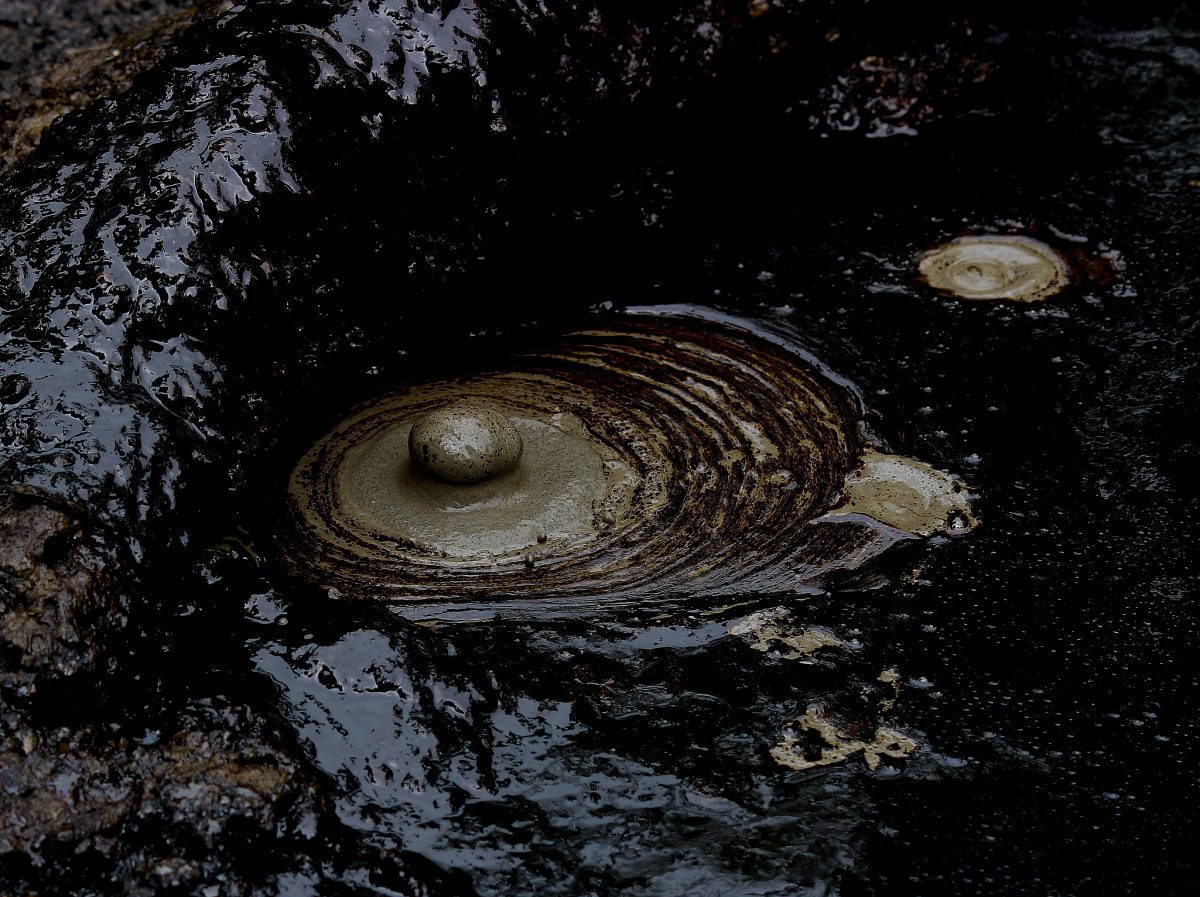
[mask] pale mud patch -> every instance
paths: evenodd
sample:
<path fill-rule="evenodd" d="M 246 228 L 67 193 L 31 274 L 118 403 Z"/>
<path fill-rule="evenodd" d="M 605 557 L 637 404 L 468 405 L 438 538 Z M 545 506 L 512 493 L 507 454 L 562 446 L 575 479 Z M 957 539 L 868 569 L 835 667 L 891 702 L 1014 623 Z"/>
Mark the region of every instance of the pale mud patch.
<path fill-rule="evenodd" d="M 803 716 L 784 727 L 782 740 L 768 751 L 775 763 L 790 769 L 801 772 L 842 763 L 859 755 L 869 770 L 876 771 L 888 760 L 903 761 L 919 748 L 916 741 L 898 730 L 882 725 L 863 735 L 853 733 L 828 716 L 820 705 L 811 705 Z"/>
<path fill-rule="evenodd" d="M 973 497 L 964 482 L 953 474 L 909 458 L 867 449 L 862 455 L 860 467 L 847 478 L 842 502 L 821 519 L 828 520 L 856 516 L 874 521 L 891 529 L 914 536 L 927 537 L 937 534 L 962 535 L 975 528 L 978 522 L 971 509 Z"/>
<path fill-rule="evenodd" d="M 855 648 L 856 644 L 846 641 L 827 628 L 815 626 L 798 626 L 789 619 L 790 613 L 787 608 L 780 607 L 756 612 L 730 626 L 727 631 L 730 635 L 739 636 L 745 639 L 752 650 L 775 655 L 784 660 L 810 662 L 815 654 L 826 649 L 843 651 Z"/>
<path fill-rule="evenodd" d="M 1070 282 L 1070 269 L 1063 257 L 1050 246 L 1030 238 L 1017 235 L 982 235 L 956 239 L 926 252 L 918 261 L 918 270 L 929 285 L 938 290 L 964 299 L 981 300 L 1040 301 L 1060 293 Z"/>

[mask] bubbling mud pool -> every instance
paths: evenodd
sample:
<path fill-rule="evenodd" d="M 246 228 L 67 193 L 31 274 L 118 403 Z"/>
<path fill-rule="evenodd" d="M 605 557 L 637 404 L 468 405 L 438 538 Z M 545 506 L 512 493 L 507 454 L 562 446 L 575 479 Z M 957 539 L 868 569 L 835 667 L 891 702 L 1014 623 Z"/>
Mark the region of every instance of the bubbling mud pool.
<path fill-rule="evenodd" d="M 886 454 L 864 425 L 864 409 L 856 390 L 803 350 L 792 335 L 701 308 L 660 307 L 627 314 L 512 355 L 503 366 L 454 378 L 417 383 L 360 407 L 314 444 L 298 462 L 289 482 L 291 528 L 283 543 L 285 559 L 299 575 L 343 596 L 388 600 L 504 598 L 551 605 L 627 603 L 655 597 L 794 592 L 815 588 L 829 572 L 856 567 L 898 540 L 940 532 L 960 533 L 974 525 L 965 486 L 953 476 L 899 456 Z M 456 484 L 425 476 L 407 453 L 413 424 L 436 409 L 466 401 L 501 410 L 520 434 L 525 449 L 516 467 L 484 482 Z"/>

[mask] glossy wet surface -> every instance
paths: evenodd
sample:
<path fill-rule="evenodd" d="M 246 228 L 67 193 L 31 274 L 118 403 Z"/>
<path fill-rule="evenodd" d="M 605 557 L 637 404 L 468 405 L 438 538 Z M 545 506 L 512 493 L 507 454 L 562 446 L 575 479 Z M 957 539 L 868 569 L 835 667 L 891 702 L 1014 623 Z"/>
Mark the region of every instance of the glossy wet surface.
<path fill-rule="evenodd" d="M 342 419 L 346 397 L 317 389 L 281 399 L 282 411 L 306 409 L 252 462 L 215 528 L 173 636 L 145 654 L 116 726 L 136 740 L 172 725 L 173 708 L 217 694 L 234 695 L 270 715 L 325 792 L 324 830 L 348 831 L 357 843 L 405 850 L 459 876 L 434 891 L 581 895 L 1022 894 L 1189 894 L 1197 816 L 1196 446 L 1198 229 L 1200 35 L 1148 19 L 1107 25 L 1078 22 L 997 41 L 1007 66 L 988 108 L 885 140 L 817 139 L 781 112 L 714 149 L 654 141 L 615 161 L 591 145 L 566 145 L 596 167 L 562 203 L 583 210 L 565 234 L 555 225 L 519 244 L 569 247 L 535 277 L 528 308 L 514 303 L 496 331 L 547 317 L 567 271 L 581 279 L 579 302 L 718 304 L 759 322 L 786 321 L 810 353 L 860 389 L 870 427 L 893 451 L 962 473 L 978 496 L 979 527 L 967 537 L 910 543 L 805 595 L 732 591 L 684 606 L 651 602 L 562 619 L 504 615 L 501 603 L 472 600 L 455 619 L 414 606 L 356 603 L 281 570 L 274 541 L 295 452 Z M 1069 289 L 1034 306 L 957 301 L 924 286 L 915 261 L 930 246 L 967 233 L 1029 234 L 1063 252 L 1086 274 Z M 360 394 L 427 369 L 446 346 L 468 352 L 479 340 L 415 315 L 400 370 L 349 348 L 344 384 Z M 316 840 L 298 851 L 317 860 L 288 879 L 291 854 L 264 861 L 262 893 L 312 893 L 325 848 Z M 558 186 L 523 172 L 548 207 Z"/>
<path fill-rule="evenodd" d="M 1194 777 L 1195 511 L 1187 396 L 1196 384 L 1190 167 L 1200 163 L 1195 130 L 1176 111 L 1200 86 L 1200 68 L 1167 30 L 1065 34 L 1041 39 L 1065 59 L 1055 95 L 1021 96 L 1021 117 L 1046 117 L 1039 140 L 1005 146 L 1029 159 L 1056 145 L 1040 177 L 975 147 L 1002 134 L 1003 120 L 900 144 L 855 144 L 852 163 L 813 150 L 833 218 L 814 216 L 810 182 L 781 164 L 766 172 L 771 198 L 732 199 L 694 228 L 664 231 L 675 251 L 630 290 L 639 296 L 703 298 L 792 323 L 822 358 L 859 384 L 894 448 L 963 472 L 980 495 L 981 528 L 968 539 L 902 550 L 870 575 L 803 602 L 786 597 L 741 606 L 737 594 L 685 613 L 644 611 L 562 627 L 494 621 L 410 632 L 381 617 L 332 628 L 318 596 L 297 614 L 282 591 L 263 604 L 268 615 L 289 610 L 289 626 L 251 639 L 255 669 L 276 681 L 282 708 L 320 769 L 339 783 L 338 815 L 372 837 L 395 838 L 450 866 L 470 869 L 480 893 L 797 894 L 831 888 L 850 893 L 1180 893 L 1196 819 Z M 936 239 L 998 229 L 1030 234 L 1120 272 L 1092 278 L 1036 307 L 958 302 L 923 287 L 914 273 L 917 256 Z M 797 772 L 772 759 L 813 706 L 837 718 L 859 744 L 896 731 L 917 747 L 868 759 L 858 747 L 839 761 Z M 817 624 L 843 641 L 799 658 L 778 638 L 763 651 L 736 629 L 765 608 L 792 637 Z M 932 195 L 904 187 L 932 169 L 950 186 Z M 682 171 L 682 203 L 710 198 Z M 897 670 L 895 706 L 878 679 Z M 818 760 L 831 750 L 817 740 L 806 756 Z M 688 236 L 706 248 L 691 257 Z"/>

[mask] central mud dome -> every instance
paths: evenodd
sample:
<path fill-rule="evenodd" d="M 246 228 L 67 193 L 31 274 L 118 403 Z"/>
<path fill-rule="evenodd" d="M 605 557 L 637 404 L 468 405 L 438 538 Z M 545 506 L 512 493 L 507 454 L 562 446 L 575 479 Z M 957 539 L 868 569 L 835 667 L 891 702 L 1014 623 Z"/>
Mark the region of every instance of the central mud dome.
<path fill-rule="evenodd" d="M 903 536 L 966 527 L 970 518 L 965 490 L 952 477 L 929 470 L 920 509 L 886 492 L 913 490 L 903 476 L 913 463 L 895 458 L 894 476 L 853 476 L 870 441 L 857 393 L 785 334 L 701 309 L 669 309 L 618 318 L 511 356 L 503 367 L 412 385 L 358 409 L 313 446 L 300 460 L 290 480 L 291 525 L 284 554 L 293 570 L 340 594 L 371 598 L 490 597 L 569 602 L 580 597 L 628 600 L 657 595 L 802 591 L 835 569 L 854 567 Z M 427 476 L 407 453 L 414 421 L 456 400 L 502 409 L 520 433 L 526 450 L 514 469 L 482 483 L 452 485 Z M 841 503 L 850 514 L 824 517 Z"/>

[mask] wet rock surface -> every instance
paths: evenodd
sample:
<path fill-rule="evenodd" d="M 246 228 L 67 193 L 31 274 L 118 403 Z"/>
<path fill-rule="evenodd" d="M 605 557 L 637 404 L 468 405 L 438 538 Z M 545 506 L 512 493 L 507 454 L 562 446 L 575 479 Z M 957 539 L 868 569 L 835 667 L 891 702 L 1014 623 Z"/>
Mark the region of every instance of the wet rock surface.
<path fill-rule="evenodd" d="M 109 543 L 85 535 L 78 518 L 67 510 L 24 500 L 19 496 L 4 496 L 0 498 L 0 609 L 0 644 L 8 660 L 4 667 L 19 670 L 40 670 L 56 678 L 101 666 L 107 635 L 122 630 L 126 615 L 125 592 L 107 569 L 119 567 Z"/>
<path fill-rule="evenodd" d="M 35 148 L 44 129 L 67 112 L 84 107 L 102 97 L 125 89 L 136 75 L 158 61 L 171 38 L 217 5 L 204 0 L 49 0 L 6 0 L 0 11 L 0 176 Z"/>
<path fill-rule="evenodd" d="M 187 707 L 174 722 L 178 730 L 166 739 L 156 730 L 145 731 L 135 740 L 113 726 L 36 727 L 25 721 L 14 731 L 10 724 L 19 717 L 8 702 L 0 703 L 0 810 L 5 821 L 0 837 L 0 874 L 9 888 L 18 882 L 55 888 L 59 893 L 200 894 L 280 893 L 302 880 L 323 888 L 399 889 L 414 894 L 443 877 L 415 859 L 393 852 L 364 850 L 321 819 L 326 812 L 318 785 L 299 760 L 282 750 L 272 725 L 249 709 L 214 700 Z M 414 877 L 413 865 L 424 873 Z"/>
<path fill-rule="evenodd" d="M 906 4 L 705 4 L 639 16 L 579 3 L 509 18 L 507 8 L 309 2 L 248 4 L 188 31 L 127 91 L 59 122 L 0 190 L 2 463 L 0 884 L 11 893 L 542 893 L 563 894 L 1185 893 L 1196 820 L 1194 458 L 1196 204 L 1200 127 L 1186 112 L 1200 87 L 1198 19 L 1185 5 L 1031 19 L 1017 6 L 970 18 L 934 7 L 906 20 Z M 981 497 L 971 537 L 912 545 L 810 597 L 725 595 L 691 608 L 637 607 L 550 623 L 479 606 L 427 619 L 419 606 L 363 607 L 279 570 L 272 547 L 293 446 L 310 444 L 347 406 L 493 340 L 565 328 L 595 305 L 683 300 L 789 320 L 818 357 L 860 387 L 874 429 L 897 451 L 963 474 Z M 922 285 L 915 266 L 924 249 L 961 235 L 1027 234 L 1067 254 L 1086 276 L 1036 307 L 961 302 Z"/>

